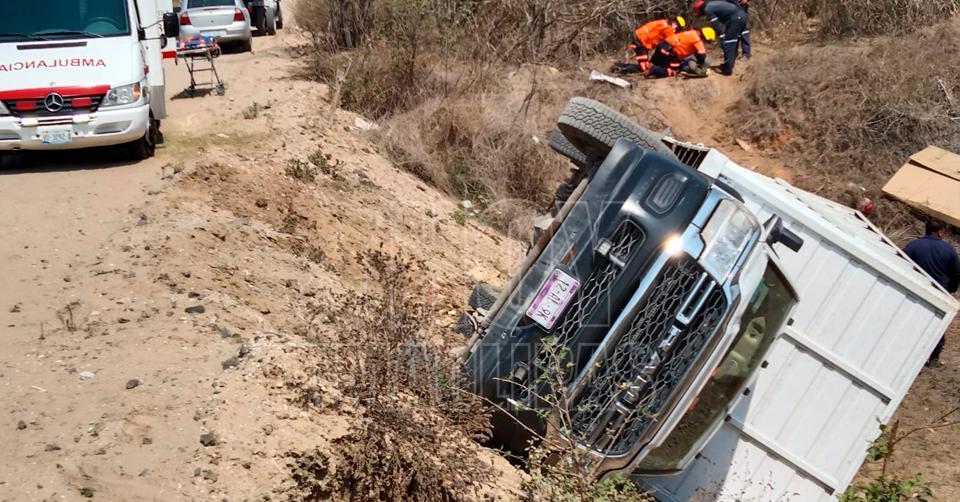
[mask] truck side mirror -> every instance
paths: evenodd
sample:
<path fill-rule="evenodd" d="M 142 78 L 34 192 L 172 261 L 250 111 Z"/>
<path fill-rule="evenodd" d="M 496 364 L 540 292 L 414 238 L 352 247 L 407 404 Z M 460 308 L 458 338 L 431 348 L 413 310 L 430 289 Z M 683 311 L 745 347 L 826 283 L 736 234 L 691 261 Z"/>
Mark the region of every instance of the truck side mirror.
<path fill-rule="evenodd" d="M 164 13 L 163 18 L 163 31 L 165 37 L 179 37 L 180 33 L 179 16 L 175 13 Z"/>
<path fill-rule="evenodd" d="M 766 240 L 769 245 L 780 243 L 789 249 L 795 252 L 799 252 L 804 243 L 802 238 L 784 226 L 782 220 L 779 216 L 773 215 L 765 222 L 764 227 L 769 228 L 769 232 Z"/>

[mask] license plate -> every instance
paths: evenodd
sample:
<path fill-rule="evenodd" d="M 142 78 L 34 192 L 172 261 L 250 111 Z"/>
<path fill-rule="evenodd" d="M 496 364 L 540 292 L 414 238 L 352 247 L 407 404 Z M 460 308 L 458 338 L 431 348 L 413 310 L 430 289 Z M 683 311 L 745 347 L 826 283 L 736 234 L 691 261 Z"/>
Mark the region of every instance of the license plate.
<path fill-rule="evenodd" d="M 71 143 L 73 138 L 73 132 L 72 127 L 50 128 L 40 128 L 39 133 L 43 144 L 59 145 Z"/>
<path fill-rule="evenodd" d="M 547 330 L 552 329 L 560 316 L 564 311 L 580 286 L 577 280 L 560 270 L 556 268 L 543 285 L 525 314 Z"/>
<path fill-rule="evenodd" d="M 227 34 L 225 30 L 220 30 L 216 31 L 209 31 L 201 33 L 205 36 L 214 38 L 218 38 L 223 37 Z"/>

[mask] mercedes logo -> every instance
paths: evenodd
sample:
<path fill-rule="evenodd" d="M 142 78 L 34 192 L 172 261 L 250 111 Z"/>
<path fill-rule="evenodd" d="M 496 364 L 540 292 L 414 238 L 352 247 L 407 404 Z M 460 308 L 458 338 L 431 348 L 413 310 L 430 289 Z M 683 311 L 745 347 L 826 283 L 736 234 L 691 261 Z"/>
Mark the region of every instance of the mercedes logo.
<path fill-rule="evenodd" d="M 53 113 L 61 111 L 63 109 L 65 102 L 63 96 L 57 93 L 49 93 L 44 99 L 43 103 L 45 107 L 48 111 Z"/>

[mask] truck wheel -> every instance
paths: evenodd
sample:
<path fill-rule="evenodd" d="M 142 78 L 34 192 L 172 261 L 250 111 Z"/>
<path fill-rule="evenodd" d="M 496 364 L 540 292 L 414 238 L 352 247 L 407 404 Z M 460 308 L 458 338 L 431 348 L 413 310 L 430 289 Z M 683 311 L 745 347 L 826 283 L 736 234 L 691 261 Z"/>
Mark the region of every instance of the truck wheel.
<path fill-rule="evenodd" d="M 499 289 L 485 282 L 479 282 L 474 287 L 468 299 L 468 304 L 475 309 L 489 310 L 496 302 L 500 294 Z"/>
<path fill-rule="evenodd" d="M 147 131 L 142 138 L 129 144 L 130 156 L 135 160 L 144 160 L 154 156 L 157 142 L 159 135 L 159 128 L 156 120 L 151 116 L 149 122 L 149 126 Z"/>
<path fill-rule="evenodd" d="M 469 314 L 464 311 L 453 325 L 453 330 L 468 339 L 477 331 L 478 326 L 476 320 Z"/>
<path fill-rule="evenodd" d="M 276 13 L 272 16 L 267 16 L 266 23 L 266 33 L 272 36 L 277 34 L 277 26 Z"/>
<path fill-rule="evenodd" d="M 662 135 L 641 127 L 624 115 L 597 101 L 581 97 L 574 97 L 568 103 L 558 119 L 557 126 L 570 143 L 586 155 L 588 160 L 603 160 L 618 139 L 624 138 L 631 141 L 643 148 L 674 157 L 673 153 L 662 141 Z"/>
<path fill-rule="evenodd" d="M 575 169 L 570 174 L 558 187 L 555 191 L 554 196 L 554 201 L 550 208 L 550 215 L 556 216 L 587 174 L 583 170 Z"/>
<path fill-rule="evenodd" d="M 563 134 L 559 129 L 553 129 L 548 136 L 548 145 L 556 152 L 567 158 L 578 168 L 583 168 L 587 163 L 587 158 L 585 154 L 571 143 Z"/>

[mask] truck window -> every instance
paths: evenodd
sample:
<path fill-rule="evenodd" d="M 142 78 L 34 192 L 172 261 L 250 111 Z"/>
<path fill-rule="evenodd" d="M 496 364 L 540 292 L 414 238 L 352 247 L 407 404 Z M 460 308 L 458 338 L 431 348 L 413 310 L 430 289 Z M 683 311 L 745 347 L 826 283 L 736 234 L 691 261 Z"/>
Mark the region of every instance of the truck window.
<path fill-rule="evenodd" d="M 777 269 L 768 264 L 761 282 L 750 301 L 743 315 L 740 330 L 731 347 L 719 364 L 696 401 L 662 445 L 649 453 L 639 466 L 637 471 L 650 472 L 676 471 L 683 468 L 686 460 L 694 453 L 693 449 L 700 446 L 701 438 L 710 431 L 717 422 L 725 418 L 728 408 L 739 393 L 746 381 L 763 359 L 768 349 L 775 339 L 793 306 L 797 301 L 792 291 Z"/>
<path fill-rule="evenodd" d="M 46 0 L 44 1 L 8 1 L 0 2 L 0 42 L 19 40 L 74 38 L 94 38 L 126 35 L 130 33 L 130 17 L 125 0 Z"/>

